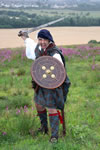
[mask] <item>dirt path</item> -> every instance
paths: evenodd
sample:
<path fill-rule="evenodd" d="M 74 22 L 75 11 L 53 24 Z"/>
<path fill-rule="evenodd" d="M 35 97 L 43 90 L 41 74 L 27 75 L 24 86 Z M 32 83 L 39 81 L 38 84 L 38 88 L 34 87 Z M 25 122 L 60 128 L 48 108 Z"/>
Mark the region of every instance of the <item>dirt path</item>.
<path fill-rule="evenodd" d="M 58 45 L 64 45 L 81 44 L 85 44 L 89 42 L 87 41 L 94 40 L 100 41 L 100 27 L 51 27 L 53 28 L 48 27 L 47 29 L 52 33 L 54 40 L 57 46 Z M 18 37 L 17 35 L 20 30 L 21 29 L 0 29 L 0 48 L 8 48 L 23 47 L 24 45 L 24 44 L 23 40 Z M 36 36 L 38 31 L 32 33 L 31 32 L 30 37 L 36 41 Z"/>

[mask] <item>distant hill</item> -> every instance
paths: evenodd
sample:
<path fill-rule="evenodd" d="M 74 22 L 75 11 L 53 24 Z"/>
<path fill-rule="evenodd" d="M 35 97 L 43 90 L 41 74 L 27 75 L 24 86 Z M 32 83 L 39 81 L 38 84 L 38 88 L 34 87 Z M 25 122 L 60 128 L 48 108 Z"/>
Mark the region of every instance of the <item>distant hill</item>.
<path fill-rule="evenodd" d="M 4 0 L 0 1 L 0 8 L 10 8 L 10 7 L 14 8 L 18 8 L 22 7 L 27 8 L 27 7 L 42 8 L 52 8 L 56 9 L 61 8 L 65 9 L 68 8 L 66 9 L 82 10 L 100 10 L 100 0 Z"/>

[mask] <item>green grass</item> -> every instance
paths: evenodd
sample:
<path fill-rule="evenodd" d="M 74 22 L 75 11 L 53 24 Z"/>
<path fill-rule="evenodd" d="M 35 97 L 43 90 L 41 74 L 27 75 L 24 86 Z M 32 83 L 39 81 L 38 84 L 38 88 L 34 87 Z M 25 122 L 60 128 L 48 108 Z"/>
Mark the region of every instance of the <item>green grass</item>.
<path fill-rule="evenodd" d="M 3 64 L 0 64 L 0 150 L 48 150 L 100 150 L 100 76 L 99 69 L 97 68 L 93 70 L 91 69 L 92 59 L 90 58 L 86 59 L 82 59 L 75 56 L 71 59 L 66 58 L 67 70 L 69 77 L 71 81 L 71 85 L 68 96 L 65 106 L 66 133 L 66 137 L 62 137 L 62 128 L 61 124 L 59 133 L 61 137 L 59 138 L 59 142 L 56 144 L 51 144 L 49 141 L 50 135 L 45 135 L 35 132 L 40 125 L 39 119 L 37 116 L 36 110 L 34 105 L 33 98 L 34 93 L 31 87 L 31 81 L 30 68 L 32 64 L 32 61 L 25 58 L 24 57 L 23 61 L 19 55 L 13 58 L 10 62 L 5 61 Z M 95 59 L 96 63 L 99 64 L 100 56 L 96 56 Z"/>

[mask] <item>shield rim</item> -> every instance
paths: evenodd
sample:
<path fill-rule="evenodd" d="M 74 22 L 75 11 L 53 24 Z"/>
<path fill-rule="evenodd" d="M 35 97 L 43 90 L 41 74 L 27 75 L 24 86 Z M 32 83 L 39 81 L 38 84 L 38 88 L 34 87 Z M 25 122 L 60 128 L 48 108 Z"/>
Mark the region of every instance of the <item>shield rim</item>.
<path fill-rule="evenodd" d="M 65 80 L 67 75 L 63 64 L 56 58 L 51 56 L 41 56 L 34 61 L 36 61 L 42 58 L 41 57 L 43 58 L 41 59 L 45 58 L 51 58 L 51 57 L 56 60 L 56 63 L 58 61 L 62 67 L 64 71 L 64 76 L 62 82 L 57 85 L 58 86 L 51 88 L 53 87 L 50 88 L 49 86 L 49 88 L 39 83 L 37 83 L 37 79 L 36 81 L 34 74 L 33 73 L 32 67 L 33 69 L 34 62 L 32 63 L 31 70 L 31 74 L 32 78 L 36 83 L 37 85 L 43 88 L 50 89 L 54 89 L 59 87 L 63 84 Z"/>

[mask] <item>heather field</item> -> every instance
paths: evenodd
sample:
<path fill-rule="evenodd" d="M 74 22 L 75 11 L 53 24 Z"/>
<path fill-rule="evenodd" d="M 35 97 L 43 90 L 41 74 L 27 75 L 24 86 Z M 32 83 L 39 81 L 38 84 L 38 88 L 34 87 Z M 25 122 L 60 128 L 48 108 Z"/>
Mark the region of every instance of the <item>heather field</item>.
<path fill-rule="evenodd" d="M 60 46 L 65 57 L 66 61 L 66 67 L 68 74 L 71 81 L 71 85 L 65 107 L 66 134 L 65 138 L 62 135 L 62 125 L 60 125 L 60 130 L 59 134 L 60 136 L 58 144 L 51 144 L 49 141 L 50 135 L 43 135 L 37 132 L 37 130 L 40 126 L 39 118 L 38 118 L 34 104 L 33 98 L 34 94 L 33 90 L 31 86 L 31 80 L 30 69 L 33 62 L 25 57 L 25 48 L 15 48 L 11 49 L 11 48 L 0 49 L 0 150 L 61 150 L 100 150 L 100 44 L 86 44 L 84 45 Z"/>

